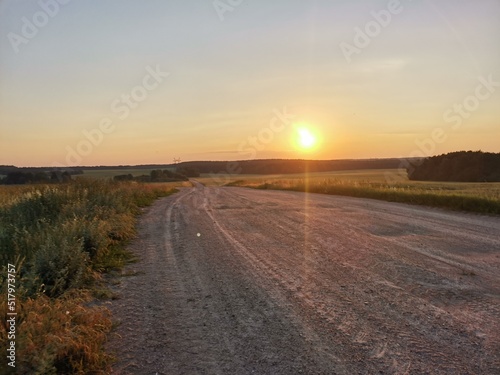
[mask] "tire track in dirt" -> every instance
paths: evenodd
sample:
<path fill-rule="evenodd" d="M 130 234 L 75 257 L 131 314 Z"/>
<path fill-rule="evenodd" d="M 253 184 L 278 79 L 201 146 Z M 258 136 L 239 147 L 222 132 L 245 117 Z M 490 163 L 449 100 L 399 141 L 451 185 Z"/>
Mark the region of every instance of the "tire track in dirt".
<path fill-rule="evenodd" d="M 295 193 L 229 188 L 207 188 L 197 185 L 158 202 L 140 219 L 139 238 L 130 246 L 143 260 L 130 267 L 139 274 L 124 279 L 116 291 L 121 297 L 110 306 L 122 323 L 115 332 L 123 339 L 110 341 L 109 349 L 119 353 L 121 358 L 115 367 L 115 373 L 222 374 L 263 373 L 267 374 L 316 373 L 332 374 L 375 373 L 400 374 L 492 374 L 500 372 L 500 241 L 499 237 L 500 219 L 362 199 Z"/>

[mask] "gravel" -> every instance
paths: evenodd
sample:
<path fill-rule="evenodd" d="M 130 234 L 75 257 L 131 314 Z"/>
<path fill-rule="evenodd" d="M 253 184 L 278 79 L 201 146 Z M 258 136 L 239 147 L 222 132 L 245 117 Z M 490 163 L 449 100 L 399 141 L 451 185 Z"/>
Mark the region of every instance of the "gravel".
<path fill-rule="evenodd" d="M 129 247 L 141 260 L 127 267 L 126 274 L 114 288 L 119 298 L 108 304 L 118 323 L 106 347 L 119 358 L 112 373 L 122 374 L 500 374 L 500 218 L 356 198 L 238 188 L 204 187 L 198 183 L 158 202 L 144 212 L 138 225 L 139 236 Z"/>

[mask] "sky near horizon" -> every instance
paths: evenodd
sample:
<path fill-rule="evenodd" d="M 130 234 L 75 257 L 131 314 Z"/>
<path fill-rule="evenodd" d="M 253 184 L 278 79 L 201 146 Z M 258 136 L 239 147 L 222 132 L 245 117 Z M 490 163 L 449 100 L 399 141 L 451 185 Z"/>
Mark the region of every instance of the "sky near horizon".
<path fill-rule="evenodd" d="M 273 1 L 241 0 L 142 1 L 122 0 L 0 0 L 0 165 L 35 166 L 68 165 L 100 165 L 170 163 L 175 158 L 187 160 L 237 160 L 253 158 L 291 158 L 330 159 L 422 156 L 461 150 L 500 151 L 500 0 L 386 0 L 277 0 Z M 305 132 L 316 140 L 301 146 L 296 137 Z"/>

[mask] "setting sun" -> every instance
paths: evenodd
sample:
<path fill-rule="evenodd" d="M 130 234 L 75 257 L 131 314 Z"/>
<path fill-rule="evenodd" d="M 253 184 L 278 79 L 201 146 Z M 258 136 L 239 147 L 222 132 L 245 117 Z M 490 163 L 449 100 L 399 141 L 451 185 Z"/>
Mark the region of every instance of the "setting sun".
<path fill-rule="evenodd" d="M 309 128 L 305 127 L 299 127 L 297 130 L 297 141 L 298 147 L 304 150 L 309 150 L 315 147 L 317 142 L 316 136 L 315 136 Z"/>

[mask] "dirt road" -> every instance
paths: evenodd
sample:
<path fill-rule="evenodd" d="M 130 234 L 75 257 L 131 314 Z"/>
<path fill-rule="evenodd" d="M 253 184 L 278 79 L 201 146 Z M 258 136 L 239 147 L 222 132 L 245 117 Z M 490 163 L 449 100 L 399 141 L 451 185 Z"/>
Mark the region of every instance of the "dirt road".
<path fill-rule="evenodd" d="M 116 288 L 119 298 L 111 303 L 113 313 L 120 323 L 107 348 L 117 353 L 119 360 L 113 369 L 116 374 L 491 374 L 500 374 L 500 218 L 452 212 L 365 199 L 236 188 L 207 188 L 198 185 L 156 202 L 141 218 L 138 238 L 130 247 L 142 259 L 127 268 L 136 276 L 124 277 Z"/>

